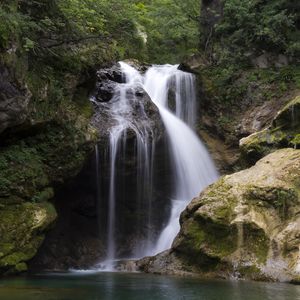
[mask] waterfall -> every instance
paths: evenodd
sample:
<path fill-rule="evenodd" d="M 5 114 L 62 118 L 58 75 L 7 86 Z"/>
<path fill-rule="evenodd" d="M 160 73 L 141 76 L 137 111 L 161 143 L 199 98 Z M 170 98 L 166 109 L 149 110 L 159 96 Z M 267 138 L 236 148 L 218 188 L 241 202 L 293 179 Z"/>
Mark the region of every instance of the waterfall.
<path fill-rule="evenodd" d="M 120 188 L 117 184 L 118 166 L 122 161 L 126 161 L 126 157 L 127 135 L 135 136 L 136 176 L 136 180 L 137 208 L 146 205 L 148 213 L 147 217 L 148 227 L 151 228 L 151 212 L 153 168 L 153 157 L 155 150 L 155 135 L 145 112 L 144 104 L 137 100 L 136 93 L 143 86 L 143 78 L 138 71 L 124 63 L 120 62 L 121 67 L 124 77 L 125 83 L 119 84 L 115 89 L 114 95 L 109 104 L 105 103 L 99 104 L 102 110 L 106 111 L 114 122 L 110 129 L 109 136 L 109 168 L 110 172 L 108 202 L 107 221 L 107 251 L 106 260 L 99 265 L 100 268 L 109 271 L 114 271 L 115 261 L 118 256 L 116 244 L 116 221 L 117 197 L 116 190 Z M 147 233 L 146 239 L 138 248 L 133 250 L 133 255 L 138 257 L 145 253 L 145 249 L 150 247 L 152 237 L 150 228 Z M 140 217 L 138 217 L 136 227 L 140 228 Z M 98 153 L 98 147 L 95 160 L 99 162 Z M 139 120 L 136 116 L 138 110 Z"/>
<path fill-rule="evenodd" d="M 192 198 L 196 196 L 208 185 L 217 179 L 218 175 L 209 154 L 193 130 L 195 125 L 197 114 L 195 83 L 194 75 L 178 70 L 178 66 L 167 65 L 150 67 L 144 76 L 135 69 L 124 62 L 120 62 L 121 68 L 125 82 L 116 85 L 113 98 L 107 103 L 100 103 L 101 109 L 106 110 L 113 122 L 109 134 L 109 171 L 110 169 L 107 216 L 107 253 L 105 262 L 101 263 L 101 268 L 113 271 L 116 258 L 120 258 L 118 252 L 118 244 L 116 240 L 118 229 L 118 222 L 116 215 L 119 203 L 126 192 L 120 185 L 117 179 L 119 175 L 121 164 L 134 159 L 127 157 L 127 141 L 129 136 L 134 136 L 134 157 L 136 172 L 135 187 L 135 195 L 137 212 L 134 231 L 137 236 L 144 236 L 131 251 L 132 257 L 137 258 L 158 253 L 169 248 L 179 229 L 179 215 Z M 145 110 L 146 104 L 138 100 L 136 95 L 142 90 L 150 96 L 149 102 L 153 102 L 158 109 L 167 134 L 169 157 L 173 170 L 169 175 L 173 182 L 173 191 L 168 221 L 160 230 L 159 235 L 154 229 L 153 218 L 157 212 L 153 210 L 154 188 L 154 178 L 156 146 L 156 137 L 154 127 Z M 146 211 L 145 215 L 140 213 Z"/>
<path fill-rule="evenodd" d="M 115 186 L 116 170 L 116 159 L 119 141 L 121 136 L 122 131 L 123 127 L 117 127 L 111 131 L 110 136 L 110 168 L 111 172 L 110 174 L 109 195 L 109 199 L 108 222 L 108 231 L 107 264 L 107 269 L 112 270 L 113 268 L 113 261 L 115 257 L 115 242 L 114 238 L 115 234 L 115 209 L 116 203 L 115 194 L 116 184 Z"/>
<path fill-rule="evenodd" d="M 193 197 L 197 196 L 206 186 L 214 182 L 218 177 L 217 172 L 208 152 L 190 126 L 194 124 L 196 116 L 195 101 L 195 87 L 192 75 L 178 70 L 178 66 L 164 65 L 162 66 L 154 66 L 148 70 L 145 76 L 144 87 L 159 110 L 168 135 L 172 159 L 174 167 L 174 190 L 171 215 L 168 223 L 159 238 L 153 253 L 155 254 L 170 248 L 173 240 L 180 229 L 179 222 L 180 213 Z M 175 82 L 176 104 L 176 111 L 174 115 L 168 107 L 168 97 L 170 88 L 172 88 L 172 82 Z"/>

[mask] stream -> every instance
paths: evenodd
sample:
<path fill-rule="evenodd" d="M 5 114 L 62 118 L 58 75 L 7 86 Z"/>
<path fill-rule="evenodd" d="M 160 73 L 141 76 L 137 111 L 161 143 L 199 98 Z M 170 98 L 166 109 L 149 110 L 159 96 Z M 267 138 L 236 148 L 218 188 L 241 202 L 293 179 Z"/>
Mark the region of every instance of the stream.
<path fill-rule="evenodd" d="M 35 276 L 19 277 L 1 280 L 0 285 L 0 299 L 7 300 L 75 300 L 79 299 L 92 300 L 136 300 L 140 299 L 145 300 L 161 300 L 165 299 L 180 300 L 259 300 L 295 300 L 300 299 L 300 286 L 280 283 L 263 283 L 243 281 L 218 281 L 202 280 L 194 278 L 183 278 L 151 275 L 135 273 L 90 273 L 78 273 L 40 274 Z"/>

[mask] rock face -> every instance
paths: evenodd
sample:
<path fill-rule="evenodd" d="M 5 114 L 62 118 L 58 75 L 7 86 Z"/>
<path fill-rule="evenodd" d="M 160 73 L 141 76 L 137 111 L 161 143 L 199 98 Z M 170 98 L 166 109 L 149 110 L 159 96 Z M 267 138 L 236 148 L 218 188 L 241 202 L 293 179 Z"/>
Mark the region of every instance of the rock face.
<path fill-rule="evenodd" d="M 30 92 L 24 83 L 20 83 L 19 80 L 15 79 L 13 73 L 12 75 L 12 70 L 3 65 L 0 65 L 0 134 L 6 129 L 14 126 L 19 125 L 24 122 L 28 114 L 28 106 L 31 96 Z"/>
<path fill-rule="evenodd" d="M 112 98 L 114 94 L 115 90 L 116 87 L 118 83 L 124 83 L 124 79 L 120 68 L 118 65 L 114 65 L 113 67 L 99 70 L 97 73 L 97 82 L 96 86 L 95 99 L 99 102 L 109 102 Z"/>
<path fill-rule="evenodd" d="M 300 148 L 300 96 L 297 96 L 281 109 L 273 120 L 270 126 L 263 130 L 255 133 L 245 138 L 241 139 L 240 146 L 242 153 L 247 160 L 254 161 L 275 150 L 280 148 L 287 147 Z"/>
<path fill-rule="evenodd" d="M 72 76 L 62 76 L 59 72 L 46 77 L 36 73 L 31 73 L 27 68 L 28 60 L 24 57 L 17 57 L 13 51 L 0 51 L 0 177 L 0 275 L 22 272 L 27 269 L 28 261 L 34 257 L 43 242 L 46 230 L 50 228 L 56 217 L 56 210 L 52 204 L 56 193 L 64 182 L 73 178 L 80 172 L 96 141 L 96 135 L 90 123 L 92 107 L 88 98 L 86 88 L 80 86 L 80 75 Z M 62 94 L 62 86 L 66 88 Z M 61 87 L 56 83 L 61 82 Z"/>
<path fill-rule="evenodd" d="M 7 206 L 8 207 L 0 206 L 0 217 L 1 221 L 0 228 L 0 234 L 1 238 L 0 243 L 0 273 L 11 274 L 28 270 L 26 262 L 32 258 L 37 252 L 44 239 L 45 231 L 53 222 L 56 218 L 56 212 L 52 204 L 46 203 L 37 204 L 33 203 L 23 203 L 23 204 Z"/>
<path fill-rule="evenodd" d="M 108 135 L 111 128 L 118 123 L 119 113 L 128 122 L 132 123 L 132 127 L 145 128 L 147 127 L 152 129 L 155 136 L 160 137 L 164 131 L 164 130 L 158 109 L 152 101 L 146 91 L 138 84 L 131 88 L 126 90 L 127 103 L 123 103 L 121 97 L 122 87 L 125 82 L 125 78 L 118 63 L 110 68 L 99 70 L 97 73 L 97 78 L 96 89 L 94 93 L 94 105 L 95 113 L 92 122 L 93 126 L 98 129 L 99 134 L 102 138 Z M 139 71 L 145 71 L 147 67 L 146 65 L 141 65 L 136 61 L 125 61 Z M 135 135 L 135 133 L 128 130 L 130 135 Z M 119 109 L 117 113 L 115 111 L 117 106 Z M 124 110 L 121 112 L 120 107 Z"/>
<path fill-rule="evenodd" d="M 46 239 L 35 257 L 28 264 L 29 270 L 67 270 L 71 268 L 87 269 L 99 262 L 105 255 L 103 241 L 106 237 L 99 233 L 100 228 L 98 216 L 99 210 L 99 200 L 96 196 L 96 190 L 95 169 L 96 163 L 92 155 L 90 159 L 78 176 L 56 192 L 55 199 L 55 206 L 58 216 L 54 226 L 47 233 Z"/>
<path fill-rule="evenodd" d="M 181 216 L 181 228 L 180 232 L 174 241 L 171 250 L 156 257 L 146 259 L 140 262 L 140 266 L 143 270 L 160 273 L 173 273 L 196 272 L 206 276 L 223 277 L 228 278 L 232 276 L 260 280 L 298 281 L 300 274 L 300 254 L 299 250 L 300 222 L 299 214 L 300 208 L 300 150 L 288 149 L 281 149 L 261 159 L 255 166 L 232 175 L 225 176 L 216 183 L 207 188 L 198 198 L 193 199 Z M 169 261 L 167 267 L 164 262 Z"/>

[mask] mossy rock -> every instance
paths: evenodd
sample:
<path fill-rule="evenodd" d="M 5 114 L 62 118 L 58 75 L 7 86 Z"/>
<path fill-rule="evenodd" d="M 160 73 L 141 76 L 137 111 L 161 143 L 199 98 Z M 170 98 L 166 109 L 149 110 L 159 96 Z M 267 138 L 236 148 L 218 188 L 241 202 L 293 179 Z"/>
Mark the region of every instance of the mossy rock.
<path fill-rule="evenodd" d="M 34 135 L 24 138 L 16 143 L 0 149 L 0 204 L 13 204 L 20 203 L 24 201 L 35 202 L 41 202 L 49 200 L 54 197 L 54 193 L 53 186 L 57 183 L 61 183 L 66 179 L 75 177 L 81 169 L 88 155 L 93 148 L 94 137 L 88 137 L 70 123 L 63 125 L 52 123 L 42 128 L 42 132 L 38 132 Z"/>
<path fill-rule="evenodd" d="M 299 275 L 298 245 L 300 244 L 300 218 L 298 213 L 300 208 L 300 150 L 291 149 L 287 148 L 275 151 L 259 161 L 253 167 L 231 175 L 225 176 L 202 192 L 200 196 L 192 201 L 181 216 L 181 229 L 172 246 L 172 250 L 187 266 L 196 266 L 202 272 L 225 276 L 234 276 L 238 272 L 242 277 L 259 280 L 263 279 L 278 280 L 291 280 Z M 275 271 L 270 267 L 275 265 Z"/>
<path fill-rule="evenodd" d="M 273 119 L 272 127 L 277 128 L 275 127 L 288 128 L 286 129 L 293 128 L 299 128 L 300 124 L 300 96 L 297 96 L 285 106 L 282 110 L 278 112 L 278 114 L 274 120 Z"/>
<path fill-rule="evenodd" d="M 257 132 L 247 137 L 240 140 L 240 149 L 244 160 L 249 162 L 254 163 L 264 156 L 278 149 L 287 147 L 298 148 L 300 144 L 300 96 L 298 96 L 292 100 L 279 112 L 272 122 L 271 126 L 259 132 Z"/>
<path fill-rule="evenodd" d="M 44 239 L 45 232 L 55 220 L 57 216 L 55 209 L 51 203 L 24 203 L 19 205 L 9 205 L 0 210 L 0 234 L 1 238 L 0 245 L 0 274 L 8 274 L 22 272 L 27 270 L 26 262 L 32 258 L 33 258 Z"/>
<path fill-rule="evenodd" d="M 0 150 L 0 167 L 1 171 L 0 176 L 0 202 L 5 202 L 5 198 L 13 196 L 29 200 L 35 195 L 36 190 L 48 185 L 49 181 L 47 174 L 45 174 L 44 167 L 38 152 L 33 148 L 27 148 L 22 142 L 21 144 L 8 147 Z"/>

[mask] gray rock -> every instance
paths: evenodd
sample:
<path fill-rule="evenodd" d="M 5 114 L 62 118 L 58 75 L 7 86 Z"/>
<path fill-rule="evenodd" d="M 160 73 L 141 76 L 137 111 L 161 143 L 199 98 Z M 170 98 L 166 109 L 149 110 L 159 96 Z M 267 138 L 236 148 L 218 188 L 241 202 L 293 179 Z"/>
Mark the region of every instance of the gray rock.
<path fill-rule="evenodd" d="M 97 77 L 99 81 L 103 81 L 108 80 L 113 81 L 119 83 L 124 83 L 125 81 L 125 80 L 122 74 L 119 64 L 116 64 L 109 68 L 102 69 L 97 72 Z"/>
<path fill-rule="evenodd" d="M 95 112 L 92 123 L 99 131 L 102 137 L 107 136 L 108 132 L 117 122 L 114 110 L 115 105 L 120 101 L 120 89 L 123 84 L 124 75 L 122 73 L 118 64 L 112 67 L 112 68 L 99 70 L 97 73 L 98 81 L 96 84 L 96 90 L 94 94 Z M 126 119 L 136 128 L 146 128 L 154 133 L 156 137 L 162 136 L 164 129 L 158 109 L 147 93 L 139 83 L 135 86 L 127 89 L 126 94 L 128 103 L 126 104 L 127 108 L 126 112 L 123 112 L 122 117 Z M 140 71 L 144 70 L 148 67 L 139 64 L 135 61 L 125 61 L 129 63 Z M 128 129 L 129 137 L 135 135 L 129 127 Z"/>
<path fill-rule="evenodd" d="M 97 91 L 95 95 L 96 100 L 99 102 L 109 102 L 112 98 L 114 94 L 117 83 L 113 81 L 109 80 L 105 80 L 100 82 L 97 84 Z"/>
<path fill-rule="evenodd" d="M 2 133 L 5 129 L 16 126 L 22 124 L 25 120 L 28 114 L 28 106 L 31 96 L 31 94 L 26 85 L 18 81 L 12 73 L 12 71 L 6 67 L 2 65 L 0 68 L 0 133 Z"/>

